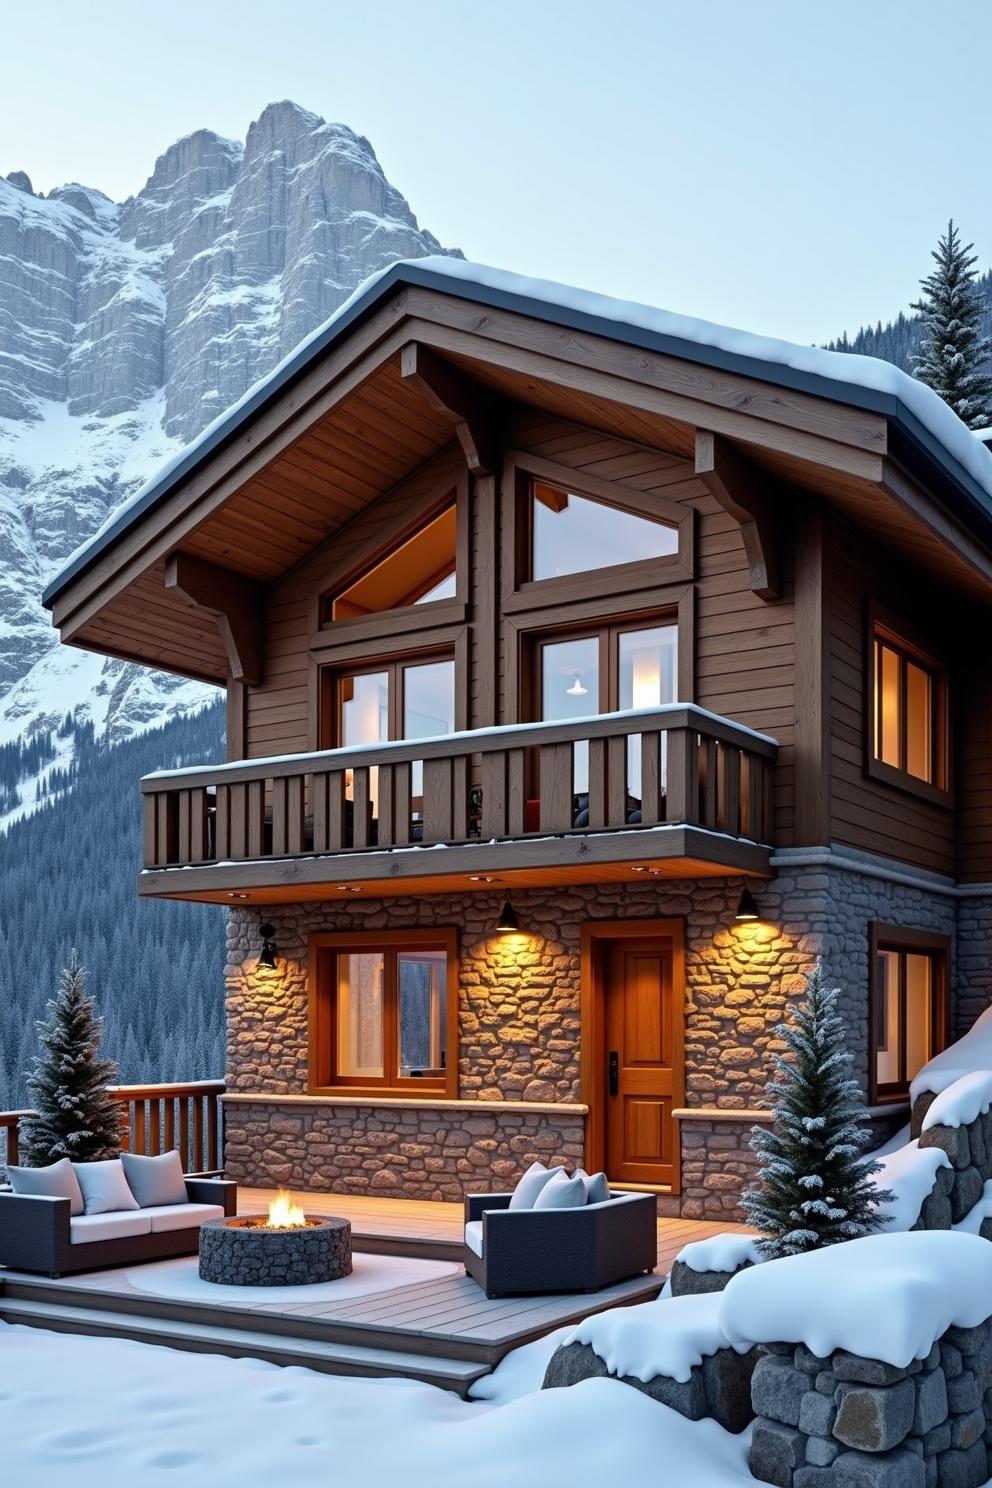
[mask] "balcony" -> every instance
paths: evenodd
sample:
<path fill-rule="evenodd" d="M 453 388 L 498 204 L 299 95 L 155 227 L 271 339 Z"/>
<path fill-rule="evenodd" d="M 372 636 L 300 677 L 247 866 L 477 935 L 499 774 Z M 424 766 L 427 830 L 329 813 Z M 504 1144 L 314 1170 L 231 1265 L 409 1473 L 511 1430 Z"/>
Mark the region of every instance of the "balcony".
<path fill-rule="evenodd" d="M 383 895 L 464 889 L 498 876 L 500 882 L 552 884 L 627 878 L 633 868 L 674 877 L 768 872 L 772 831 L 771 779 L 778 748 L 776 741 L 693 705 L 678 704 L 557 723 L 534 723 L 460 732 L 442 737 L 332 750 L 151 774 L 140 782 L 144 805 L 144 869 L 139 886 L 144 895 L 206 900 L 336 897 L 363 889 Z"/>

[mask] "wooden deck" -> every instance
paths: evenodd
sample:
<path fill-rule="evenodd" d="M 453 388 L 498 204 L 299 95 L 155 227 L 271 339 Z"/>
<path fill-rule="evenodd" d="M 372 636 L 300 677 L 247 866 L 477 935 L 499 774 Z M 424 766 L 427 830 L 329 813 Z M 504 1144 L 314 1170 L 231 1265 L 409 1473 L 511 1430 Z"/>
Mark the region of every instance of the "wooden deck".
<path fill-rule="evenodd" d="M 489 1300 L 460 1267 L 462 1205 L 310 1194 L 305 1201 L 309 1212 L 341 1215 L 352 1220 L 355 1251 L 445 1260 L 459 1266 L 449 1274 L 358 1297 L 300 1303 L 298 1292 L 291 1301 L 253 1300 L 250 1287 L 236 1303 L 188 1297 L 172 1298 L 140 1289 L 130 1278 L 131 1266 L 52 1280 L 0 1269 L 0 1320 L 68 1332 L 126 1338 L 193 1351 L 262 1358 L 281 1365 L 301 1365 L 328 1373 L 413 1378 L 465 1395 L 474 1381 L 491 1370 L 507 1352 L 594 1312 L 656 1297 L 675 1254 L 685 1243 L 728 1228 L 724 1225 L 660 1219 L 658 1270 L 592 1294 L 565 1294 Z M 271 1193 L 245 1189 L 239 1197 L 240 1213 L 265 1211 Z"/>

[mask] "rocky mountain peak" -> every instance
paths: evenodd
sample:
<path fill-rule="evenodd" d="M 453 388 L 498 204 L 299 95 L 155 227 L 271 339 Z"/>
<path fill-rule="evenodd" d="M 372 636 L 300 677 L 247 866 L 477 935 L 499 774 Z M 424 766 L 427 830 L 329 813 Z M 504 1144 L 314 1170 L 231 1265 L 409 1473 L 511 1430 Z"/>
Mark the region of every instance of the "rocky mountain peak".
<path fill-rule="evenodd" d="M 94 188 L 72 182 L 38 198 L 23 170 L 0 179 L 0 432 L 0 744 L 52 727 L 68 710 L 94 722 L 100 735 L 119 739 L 200 703 L 204 688 L 67 650 L 59 651 L 39 594 L 54 570 L 158 465 L 191 439 L 326 318 L 368 276 L 396 259 L 448 252 L 422 228 L 402 194 L 388 181 L 368 140 L 289 101 L 271 103 L 249 127 L 244 145 L 203 128 L 177 141 L 159 156 L 142 190 L 119 205 Z"/>

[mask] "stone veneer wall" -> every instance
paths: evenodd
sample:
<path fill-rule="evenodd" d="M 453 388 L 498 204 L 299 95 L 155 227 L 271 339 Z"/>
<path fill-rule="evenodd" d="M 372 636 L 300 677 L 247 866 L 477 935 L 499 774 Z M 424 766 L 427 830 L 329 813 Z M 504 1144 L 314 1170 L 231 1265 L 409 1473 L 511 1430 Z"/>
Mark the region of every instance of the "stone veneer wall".
<path fill-rule="evenodd" d="M 868 924 L 871 919 L 954 935 L 960 907 L 974 920 L 983 903 L 878 878 L 867 869 L 792 865 L 783 854 L 776 879 L 756 887 L 765 922 L 745 927 L 734 923 L 740 880 L 647 881 L 515 892 L 514 899 L 523 934 L 505 938 L 492 933 L 503 894 L 488 892 L 231 909 L 228 934 L 227 999 L 228 1054 L 227 1161 L 241 1182 L 345 1185 L 361 1192 L 439 1197 L 512 1180 L 535 1157 L 574 1160 L 580 1127 L 580 936 L 584 921 L 682 917 L 686 935 L 686 1106 L 701 1113 L 682 1122 L 683 1184 L 680 1211 L 688 1217 L 733 1217 L 739 1191 L 754 1169 L 747 1137 L 779 1044 L 774 1032 L 817 955 L 823 955 L 827 976 L 844 987 L 843 1010 L 859 1076 L 867 1077 Z M 237 1093 L 300 1096 L 307 1091 L 307 938 L 314 931 L 450 926 L 460 929 L 459 1092 L 463 1101 L 527 1103 L 536 1109 L 478 1113 L 486 1131 L 469 1129 L 462 1106 L 418 1108 L 340 1102 L 295 1106 L 237 1101 Z M 258 924 L 266 918 L 276 926 L 280 965 L 272 971 L 257 967 Z M 433 1145 L 430 1154 L 402 1150 Z"/>

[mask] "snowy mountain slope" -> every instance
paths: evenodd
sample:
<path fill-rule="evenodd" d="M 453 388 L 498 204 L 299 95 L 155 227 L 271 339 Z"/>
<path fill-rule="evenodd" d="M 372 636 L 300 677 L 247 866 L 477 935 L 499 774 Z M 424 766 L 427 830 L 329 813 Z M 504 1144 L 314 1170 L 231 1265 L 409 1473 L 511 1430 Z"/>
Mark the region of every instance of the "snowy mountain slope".
<path fill-rule="evenodd" d="M 0 745 L 52 728 L 70 711 L 95 723 L 98 736 L 114 742 L 200 705 L 213 692 L 198 685 L 57 647 L 40 591 L 62 562 L 130 493 L 329 315 L 365 277 L 397 258 L 444 252 L 385 177 L 369 142 L 285 101 L 266 108 L 240 144 L 202 129 L 168 148 L 138 195 L 117 205 L 97 190 L 73 183 L 37 197 L 22 171 L 0 180 Z M 35 794 L 30 780 L 20 794 L 27 805 Z"/>

